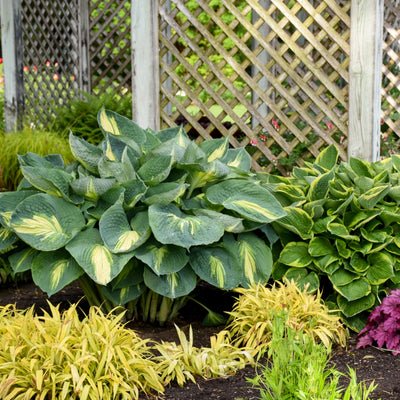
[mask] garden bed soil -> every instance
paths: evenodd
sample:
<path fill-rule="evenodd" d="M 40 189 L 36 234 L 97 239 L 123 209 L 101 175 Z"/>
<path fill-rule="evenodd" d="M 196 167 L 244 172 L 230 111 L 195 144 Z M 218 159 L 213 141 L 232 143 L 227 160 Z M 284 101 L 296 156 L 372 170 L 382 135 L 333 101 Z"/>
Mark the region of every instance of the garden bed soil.
<path fill-rule="evenodd" d="M 356 349 L 356 335 L 352 334 L 348 342 L 347 348 L 334 348 L 331 361 L 340 372 L 347 372 L 348 367 L 356 369 L 358 380 L 363 380 L 369 385 L 373 380 L 379 386 L 371 395 L 370 399 L 393 400 L 400 400 L 400 356 L 395 356 L 390 352 L 371 347 L 363 349 Z M 198 378 L 196 384 L 190 382 L 182 388 L 174 384 L 165 389 L 165 394 L 156 398 L 166 400 L 254 400 L 260 397 L 259 391 L 253 388 L 246 378 L 254 378 L 255 370 L 251 367 L 246 367 L 235 375 L 227 378 L 217 378 L 206 380 Z M 32 283 L 25 283 L 12 286 L 6 289 L 0 289 L 0 305 L 16 304 L 18 309 L 24 309 L 34 305 L 38 309 L 48 309 L 47 299 L 63 308 L 80 300 L 81 307 L 85 310 L 88 306 L 83 297 L 80 287 L 74 283 L 68 286 L 50 298 Z M 174 321 L 186 334 L 190 325 L 193 329 L 195 346 L 208 346 L 210 336 L 218 331 L 218 328 L 203 327 L 200 322 L 205 315 L 205 311 L 193 302 L 189 302 L 182 311 L 181 315 Z M 135 321 L 129 325 L 143 338 L 148 338 L 158 341 L 178 341 L 174 324 L 171 322 L 162 327 L 140 321 Z M 200 286 L 196 291 L 195 295 L 202 302 L 218 311 L 229 310 L 232 304 L 232 296 L 228 293 L 223 293 L 207 286 Z M 147 398 L 143 396 L 141 400 Z"/>

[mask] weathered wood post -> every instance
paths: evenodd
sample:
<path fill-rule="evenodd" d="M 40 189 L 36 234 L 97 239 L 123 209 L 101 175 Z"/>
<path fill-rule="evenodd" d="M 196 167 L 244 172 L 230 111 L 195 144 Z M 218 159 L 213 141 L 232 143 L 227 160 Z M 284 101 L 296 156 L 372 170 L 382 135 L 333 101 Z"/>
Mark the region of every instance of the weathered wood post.
<path fill-rule="evenodd" d="M 89 44 L 89 0 L 79 0 L 79 63 L 79 89 L 90 94 L 91 90 L 90 67 Z"/>
<path fill-rule="evenodd" d="M 133 119 L 137 124 L 143 128 L 149 127 L 157 131 L 160 129 L 160 115 L 159 94 L 160 90 L 159 63 L 158 16 L 159 0 L 133 0 L 131 4 L 132 54 L 132 97 Z"/>
<path fill-rule="evenodd" d="M 354 157 L 372 161 L 378 160 L 380 155 L 380 123 L 381 101 L 382 66 L 383 15 L 384 9 L 384 0 L 351 0 L 351 27 L 350 50 L 349 83 L 349 114 L 348 155 Z"/>
<path fill-rule="evenodd" d="M 0 0 L 1 18 L 1 25 L 3 60 L 4 82 L 4 105 L 5 127 L 5 132 L 9 133 L 23 128 L 24 102 L 24 81 L 23 70 L 24 66 L 23 55 L 22 28 L 21 19 L 21 0 Z"/>

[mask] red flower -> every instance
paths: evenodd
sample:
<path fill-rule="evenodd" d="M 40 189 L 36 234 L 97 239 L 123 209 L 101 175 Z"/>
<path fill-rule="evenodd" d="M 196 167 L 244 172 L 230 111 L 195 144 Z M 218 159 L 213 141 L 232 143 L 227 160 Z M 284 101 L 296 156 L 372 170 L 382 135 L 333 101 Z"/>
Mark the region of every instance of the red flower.
<path fill-rule="evenodd" d="M 4 83 L 4 79 L 3 76 L 0 76 L 0 82 L 1 84 Z"/>
<path fill-rule="evenodd" d="M 0 58 L 0 64 L 4 63 L 3 62 L 3 58 Z"/>
<path fill-rule="evenodd" d="M 50 67 L 51 64 L 50 61 L 47 61 L 46 63 L 46 67 Z"/>
<path fill-rule="evenodd" d="M 33 66 L 33 68 L 36 72 L 37 70 L 37 66 Z"/>
<path fill-rule="evenodd" d="M 29 67 L 27 66 L 25 66 L 23 70 L 25 71 L 29 71 Z"/>
<path fill-rule="evenodd" d="M 252 139 L 250 139 L 250 142 L 252 146 L 257 146 L 257 144 L 258 144 L 256 140 Z"/>
<path fill-rule="evenodd" d="M 276 122 L 274 118 L 273 117 L 272 121 L 271 121 L 274 127 L 277 131 L 279 131 L 279 127 L 280 128 L 278 123 Z"/>
<path fill-rule="evenodd" d="M 59 78 L 58 74 L 55 73 L 53 76 L 54 81 L 55 80 L 58 80 Z"/>

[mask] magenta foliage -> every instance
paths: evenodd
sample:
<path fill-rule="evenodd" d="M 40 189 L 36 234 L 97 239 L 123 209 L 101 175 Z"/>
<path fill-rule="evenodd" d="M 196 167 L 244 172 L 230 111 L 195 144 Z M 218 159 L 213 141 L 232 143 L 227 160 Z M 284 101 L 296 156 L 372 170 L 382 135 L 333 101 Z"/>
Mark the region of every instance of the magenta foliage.
<path fill-rule="evenodd" d="M 369 316 L 365 328 L 360 331 L 358 335 L 358 339 L 357 348 L 363 348 L 367 346 L 377 345 L 379 347 L 385 347 L 388 349 L 393 350 L 396 355 L 400 353 L 400 289 L 396 289 L 391 291 L 387 297 L 383 299 L 382 303 L 373 310 Z"/>

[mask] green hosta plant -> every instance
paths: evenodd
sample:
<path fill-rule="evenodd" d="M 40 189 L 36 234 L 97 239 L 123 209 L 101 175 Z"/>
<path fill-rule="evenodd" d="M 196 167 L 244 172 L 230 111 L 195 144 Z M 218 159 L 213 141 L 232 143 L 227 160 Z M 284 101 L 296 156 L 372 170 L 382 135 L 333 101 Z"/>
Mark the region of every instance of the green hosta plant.
<path fill-rule="evenodd" d="M 263 174 L 258 174 L 263 186 L 269 188 L 284 206 L 287 216 L 272 224 L 281 239 L 274 244 L 277 257 L 273 274 L 274 278 L 279 279 L 283 277 L 294 278 L 314 289 L 323 285 L 325 294 L 332 293 L 329 298 L 335 308 L 340 308 L 349 325 L 357 330 L 362 328 L 368 311 L 378 304 L 387 287 L 396 288 L 400 282 L 400 242 L 399 238 L 400 226 L 400 157 L 395 155 L 388 159 L 373 163 L 353 158 L 347 163 L 337 164 L 338 152 L 334 146 L 330 146 L 319 155 L 314 163 L 307 163 L 301 168 L 295 168 L 289 177 L 279 177 Z"/>
<path fill-rule="evenodd" d="M 110 308 L 116 305 L 140 305 L 154 319 L 165 320 L 175 308 L 170 299 L 182 298 L 194 289 L 200 278 L 222 289 L 229 289 L 269 280 L 272 268 L 272 253 L 262 238 L 261 228 L 268 233 L 265 225 L 288 214 L 281 205 L 250 171 L 250 157 L 244 149 L 229 149 L 229 137 L 206 141 L 198 145 L 190 140 L 181 127 L 171 128 L 157 132 L 142 129 L 131 121 L 113 112 L 102 109 L 97 117 L 105 139 L 97 147 L 70 133 L 70 146 L 76 161 L 65 166 L 60 156 L 41 157 L 31 152 L 18 157 L 24 177 L 17 191 L 0 194 L 0 249 L 12 248 L 10 261 L 15 273 L 31 269 L 34 282 L 51 296 L 73 280 L 79 279 L 90 302 Z M 141 295 L 146 296 L 144 300 L 136 301 Z"/>

